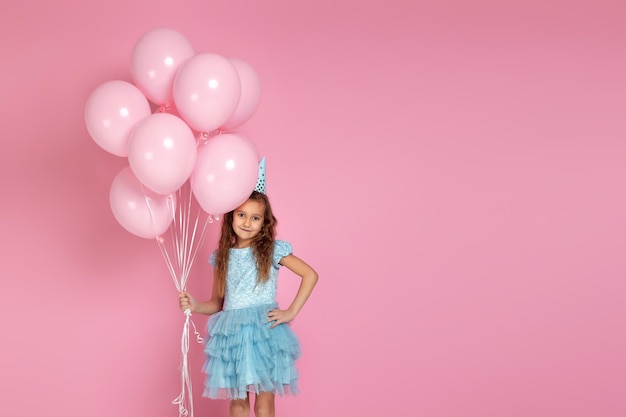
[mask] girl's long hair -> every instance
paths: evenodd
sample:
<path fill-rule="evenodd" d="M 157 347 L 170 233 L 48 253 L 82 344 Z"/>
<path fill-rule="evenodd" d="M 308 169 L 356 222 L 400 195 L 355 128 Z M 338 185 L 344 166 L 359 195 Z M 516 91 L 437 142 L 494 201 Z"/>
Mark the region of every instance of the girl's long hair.
<path fill-rule="evenodd" d="M 266 282 L 270 276 L 270 269 L 272 265 L 273 248 L 275 239 L 275 231 L 277 224 L 277 220 L 272 211 L 269 200 L 266 195 L 254 191 L 248 199 L 263 202 L 265 207 L 264 214 L 264 223 L 259 233 L 253 240 L 251 244 L 253 254 L 256 260 L 258 272 L 258 283 Z M 230 249 L 232 248 L 236 240 L 236 236 L 232 227 L 234 210 L 225 214 L 223 217 L 220 239 L 216 255 L 214 277 L 219 292 L 219 296 L 223 297 L 225 293 L 226 279 Z"/>

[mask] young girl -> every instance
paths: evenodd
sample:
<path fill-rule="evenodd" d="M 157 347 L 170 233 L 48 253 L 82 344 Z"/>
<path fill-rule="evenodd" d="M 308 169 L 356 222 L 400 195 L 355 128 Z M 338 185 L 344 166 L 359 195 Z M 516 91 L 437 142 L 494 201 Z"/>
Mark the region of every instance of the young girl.
<path fill-rule="evenodd" d="M 212 315 L 208 322 L 209 336 L 205 349 L 207 360 L 203 370 L 208 374 L 206 381 L 204 395 L 210 398 L 230 398 L 230 413 L 232 417 L 248 416 L 250 407 L 248 392 L 253 392 L 256 396 L 254 409 L 256 417 L 275 416 L 274 400 L 275 394 L 298 394 L 298 373 L 294 363 L 301 353 L 298 338 L 287 324 L 296 317 L 309 297 L 318 279 L 317 273 L 305 262 L 292 254 L 292 248 L 289 243 L 275 239 L 276 220 L 264 190 L 264 183 L 256 188 L 248 200 L 233 211 L 224 215 L 218 249 L 210 256 L 210 262 L 214 267 L 214 280 L 211 300 L 199 303 L 187 292 L 179 293 L 179 305 L 183 311 L 188 308 L 194 313 Z M 293 301 L 287 309 L 279 309 L 276 302 L 277 276 L 280 265 L 286 267 L 301 277 L 301 284 Z"/>

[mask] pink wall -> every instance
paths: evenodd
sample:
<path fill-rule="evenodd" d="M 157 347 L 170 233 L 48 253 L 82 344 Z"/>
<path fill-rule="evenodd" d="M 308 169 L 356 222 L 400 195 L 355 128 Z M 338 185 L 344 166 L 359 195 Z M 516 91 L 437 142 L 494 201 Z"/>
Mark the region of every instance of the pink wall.
<path fill-rule="evenodd" d="M 155 243 L 129 234 L 114 220 L 108 205 L 108 185 L 126 162 L 103 151 L 89 138 L 82 119 L 86 98 L 98 84 L 113 79 L 130 80 L 129 61 L 133 43 L 148 30 L 166 25 L 183 33 L 198 50 L 248 60 L 261 76 L 264 92 L 261 107 L 243 128 L 268 158 L 269 192 L 280 220 L 280 237 L 293 241 L 296 253 L 318 268 L 321 279 L 313 297 L 293 325 L 304 343 L 300 397 L 278 400 L 279 416 L 573 417 L 626 416 L 626 311 L 625 292 L 626 194 L 626 10 L 622 1 L 473 2 L 364 1 L 120 1 L 4 1 L 0 7 L 1 108 L 2 262 L 1 314 L 3 339 L 0 361 L 3 382 L 1 416 L 176 416 L 171 400 L 179 393 L 179 340 L 183 317 L 177 309 L 176 292 Z M 201 399 L 201 346 L 193 344 L 191 355 L 197 416 L 224 415 L 226 403 Z M 194 293 L 208 295 L 210 270 L 205 261 L 216 240 L 214 227 L 189 284 Z M 280 297 L 286 301 L 295 290 L 296 280 L 284 272 Z"/>

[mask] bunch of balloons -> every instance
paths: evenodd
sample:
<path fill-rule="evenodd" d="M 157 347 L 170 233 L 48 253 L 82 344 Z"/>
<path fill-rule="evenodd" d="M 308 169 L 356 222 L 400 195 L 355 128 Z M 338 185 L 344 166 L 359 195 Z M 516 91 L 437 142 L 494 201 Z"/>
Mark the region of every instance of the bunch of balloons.
<path fill-rule="evenodd" d="M 197 53 L 185 37 L 173 29 L 158 28 L 143 34 L 133 47 L 130 67 L 133 83 L 116 79 L 100 84 L 90 95 L 85 106 L 85 123 L 90 136 L 105 151 L 128 159 L 129 164 L 113 180 L 110 191 L 110 205 L 116 219 L 127 231 L 144 238 L 156 238 L 168 229 L 176 214 L 177 192 L 188 182 L 197 202 L 209 216 L 218 216 L 233 209 L 246 200 L 255 187 L 260 157 L 255 144 L 245 135 L 231 131 L 250 118 L 256 110 L 260 100 L 261 89 L 258 75 L 248 63 L 240 59 L 228 58 L 212 53 Z"/>
<path fill-rule="evenodd" d="M 157 28 L 146 33 L 134 44 L 131 63 L 132 83 L 120 80 L 109 81 L 99 85 L 90 95 L 85 106 L 85 121 L 89 134 L 100 147 L 112 154 L 128 158 L 128 165 L 115 176 L 110 189 L 110 204 L 115 218 L 127 231 L 144 238 L 155 238 L 178 291 L 184 290 L 195 258 L 204 239 L 207 223 L 238 206 L 248 198 L 256 185 L 260 158 L 257 148 L 249 138 L 232 130 L 249 119 L 256 110 L 261 94 L 259 78 L 253 68 L 242 59 L 229 59 L 213 53 L 196 53 L 185 37 L 170 28 Z M 190 325 L 194 327 L 198 342 L 202 342 L 187 309 L 181 340 L 181 393 L 172 403 L 179 405 L 179 417 L 193 415 L 193 402 L 188 360 Z M 169 228 L 171 240 L 162 236 Z"/>

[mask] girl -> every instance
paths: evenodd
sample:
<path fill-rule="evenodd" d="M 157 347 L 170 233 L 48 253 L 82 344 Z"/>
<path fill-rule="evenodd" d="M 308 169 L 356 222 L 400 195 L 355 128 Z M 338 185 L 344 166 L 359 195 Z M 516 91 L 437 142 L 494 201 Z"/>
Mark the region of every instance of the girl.
<path fill-rule="evenodd" d="M 212 315 L 208 322 L 209 336 L 205 349 L 207 360 L 203 370 L 208 374 L 206 381 L 204 395 L 210 398 L 230 398 L 230 417 L 248 416 L 250 407 L 248 392 L 254 392 L 256 396 L 254 408 L 256 417 L 275 416 L 274 394 L 298 393 L 297 379 L 298 375 L 294 363 L 301 353 L 297 337 L 287 324 L 296 317 L 309 297 L 318 279 L 317 273 L 305 262 L 292 254 L 291 244 L 275 239 L 275 228 L 277 223 L 264 190 L 264 181 L 241 206 L 224 215 L 218 249 L 210 256 L 210 262 L 214 267 L 214 280 L 211 300 L 199 303 L 187 292 L 179 293 L 179 305 L 183 311 L 188 308 L 194 313 Z M 285 310 L 279 309 L 276 303 L 277 276 L 280 265 L 286 267 L 301 277 L 301 284 L 291 305 Z"/>

